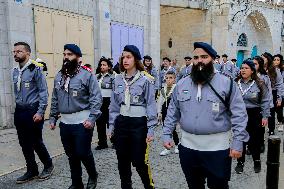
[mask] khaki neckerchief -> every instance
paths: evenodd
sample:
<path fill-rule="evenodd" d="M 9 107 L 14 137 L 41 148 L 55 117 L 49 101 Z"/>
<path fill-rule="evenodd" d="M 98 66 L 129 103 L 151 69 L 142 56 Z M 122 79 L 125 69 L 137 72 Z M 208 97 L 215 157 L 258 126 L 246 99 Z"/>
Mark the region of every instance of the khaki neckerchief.
<path fill-rule="evenodd" d="M 21 88 L 22 75 L 25 69 L 31 64 L 32 64 L 31 60 L 29 60 L 21 69 L 19 65 L 18 64 L 17 69 L 19 73 L 17 80 L 17 91 L 19 92 Z"/>
<path fill-rule="evenodd" d="M 133 79 L 129 82 L 126 81 L 125 77 L 126 73 L 124 72 L 122 73 L 122 77 L 125 84 L 125 104 L 128 111 L 130 108 L 130 86 L 140 78 L 141 72 L 138 70 Z"/>

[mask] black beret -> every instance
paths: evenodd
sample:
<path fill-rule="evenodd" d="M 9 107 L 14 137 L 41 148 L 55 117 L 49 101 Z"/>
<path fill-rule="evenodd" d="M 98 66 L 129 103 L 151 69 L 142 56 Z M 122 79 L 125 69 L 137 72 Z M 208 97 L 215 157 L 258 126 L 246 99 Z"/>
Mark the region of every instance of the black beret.
<path fill-rule="evenodd" d="M 194 45 L 194 49 L 199 48 L 201 48 L 205 51 L 214 59 L 216 58 L 217 53 L 212 47 L 212 46 L 204 42 L 195 42 Z"/>
<path fill-rule="evenodd" d="M 138 48 L 134 45 L 127 45 L 125 46 L 123 51 L 124 51 L 132 53 L 135 58 L 139 60 L 142 60 L 140 52 Z"/>
<path fill-rule="evenodd" d="M 146 55 L 143 57 L 145 61 L 146 58 L 148 60 L 152 60 L 151 56 L 147 55 Z"/>
<path fill-rule="evenodd" d="M 193 59 L 189 56 L 185 56 L 187 57 L 184 57 L 184 59 L 189 59 L 189 60 Z"/>
<path fill-rule="evenodd" d="M 222 57 L 226 57 L 227 59 L 228 55 L 227 54 L 223 54 Z"/>
<path fill-rule="evenodd" d="M 82 53 L 79 47 L 75 44 L 65 44 L 64 46 L 64 50 L 68 49 L 69 50 L 80 57 L 82 57 Z"/>
<path fill-rule="evenodd" d="M 256 71 L 255 65 L 252 60 L 245 59 L 247 60 L 244 60 L 242 64 L 246 64 L 254 71 Z"/>
<path fill-rule="evenodd" d="M 164 56 L 163 61 L 165 60 L 169 60 L 167 61 L 171 62 L 171 59 L 167 57 L 165 57 Z"/>
<path fill-rule="evenodd" d="M 220 58 L 220 55 L 216 55 L 216 58 Z"/>

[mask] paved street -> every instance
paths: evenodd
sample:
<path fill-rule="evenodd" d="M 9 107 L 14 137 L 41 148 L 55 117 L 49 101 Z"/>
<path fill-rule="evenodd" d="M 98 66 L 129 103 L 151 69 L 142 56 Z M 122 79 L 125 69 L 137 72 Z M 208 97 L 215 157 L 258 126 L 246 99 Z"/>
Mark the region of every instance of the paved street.
<path fill-rule="evenodd" d="M 58 130 L 53 132 L 45 128 L 45 140 L 52 155 L 57 155 L 54 159 L 55 165 L 56 167 L 54 175 L 49 180 L 41 182 L 35 181 L 20 185 L 15 184 L 15 179 L 26 171 L 22 169 L 0 177 L 0 188 L 3 189 L 47 189 L 45 188 L 55 189 L 68 188 L 71 182 L 70 181 L 69 165 L 65 154 L 60 155 L 62 151 Z M 160 157 L 159 153 L 162 149 L 160 138 L 161 133 L 158 127 L 156 134 L 156 139 L 151 148 L 150 161 L 156 188 L 161 189 L 178 189 L 187 188 L 183 173 L 179 164 L 179 160 L 178 155 L 173 153 L 165 157 Z M 98 187 L 100 189 L 116 189 L 120 188 L 120 183 L 115 152 L 116 151 L 110 148 L 106 150 L 99 151 L 95 151 L 94 148 L 96 145 L 96 133 L 95 131 L 93 150 L 99 174 Z M 0 131 L 0 143 L 1 151 L 0 155 L 1 161 L 1 174 L 7 173 L 24 166 L 23 158 L 20 150 L 15 132 L 12 128 L 4 131 Z M 255 174 L 253 171 L 253 164 L 251 156 L 248 157 L 245 165 L 245 169 L 243 175 L 236 175 L 232 170 L 232 178 L 230 184 L 230 188 L 235 189 L 265 189 L 266 165 L 266 155 L 262 155 L 262 165 L 263 169 L 260 174 Z M 280 168 L 280 183 L 279 188 L 284 188 L 284 170 L 283 172 L 284 156 L 281 145 L 281 160 L 282 164 Z M 133 185 L 135 189 L 142 188 L 142 184 L 138 175 L 133 168 Z M 84 169 L 83 176 L 85 184 L 87 181 L 87 175 Z M 235 160 L 232 167 L 234 169 Z M 281 133 L 281 137 L 283 138 L 283 134 Z"/>

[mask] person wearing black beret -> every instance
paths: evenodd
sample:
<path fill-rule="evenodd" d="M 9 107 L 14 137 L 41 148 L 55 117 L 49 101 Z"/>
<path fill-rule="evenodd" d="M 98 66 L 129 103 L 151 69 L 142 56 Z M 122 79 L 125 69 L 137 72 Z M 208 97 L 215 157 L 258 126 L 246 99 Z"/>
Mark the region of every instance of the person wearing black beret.
<path fill-rule="evenodd" d="M 109 108 L 109 122 L 108 137 L 114 140 L 114 144 L 118 162 L 118 167 L 122 189 L 128 189 L 132 188 L 131 173 L 131 164 L 135 167 L 141 179 L 145 189 L 152 189 L 154 186 L 149 165 L 149 145 L 152 141 L 154 137 L 154 128 L 158 125 L 154 86 L 150 74 L 145 74 L 144 67 L 141 61 L 141 55 L 139 49 L 133 45 L 126 45 L 123 50 L 120 66 L 121 74 L 115 75 L 113 90 L 111 96 L 111 100 Z"/>
<path fill-rule="evenodd" d="M 51 104 L 49 124 L 51 129 L 54 130 L 60 114 L 61 118 L 59 124 L 61 141 L 65 152 L 68 157 L 71 175 L 72 184 L 68 189 L 83 189 L 84 185 L 82 179 L 82 170 L 81 163 L 84 165 L 89 177 L 86 189 L 92 189 L 96 188 L 98 176 L 91 147 L 93 132 L 96 120 L 100 117 L 101 113 L 100 109 L 103 101 L 100 88 L 96 77 L 93 73 L 82 67 L 80 62 L 82 55 L 80 48 L 75 44 L 66 44 L 64 47 L 62 68 L 55 76 L 54 86 L 51 100 Z"/>

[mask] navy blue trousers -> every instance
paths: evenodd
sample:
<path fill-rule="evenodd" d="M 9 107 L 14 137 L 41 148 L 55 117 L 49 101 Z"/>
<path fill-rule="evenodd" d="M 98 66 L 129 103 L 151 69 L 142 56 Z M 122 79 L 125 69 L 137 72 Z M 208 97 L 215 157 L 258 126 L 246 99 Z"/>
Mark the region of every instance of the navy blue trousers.
<path fill-rule="evenodd" d="M 154 188 L 154 184 L 150 173 L 150 169 L 148 160 L 147 156 L 147 146 L 146 139 L 148 130 L 147 127 L 147 117 L 131 117 L 123 116 L 119 115 L 115 122 L 114 139 L 116 151 L 118 162 L 118 168 L 120 176 L 121 182 L 121 189 L 132 189 L 132 185 L 131 176 L 132 175 L 131 168 L 131 163 L 136 169 L 141 179 L 145 189 L 150 189 Z"/>
<path fill-rule="evenodd" d="M 21 146 L 23 154 L 25 158 L 28 173 L 29 172 L 38 173 L 38 168 L 37 164 L 35 160 L 35 156 L 34 152 L 36 152 L 39 158 L 46 168 L 52 165 L 52 160 L 47 150 L 43 141 L 42 134 L 42 132 L 44 121 L 43 119 L 41 122 L 36 123 L 33 121 L 33 117 L 36 113 L 37 111 L 37 107 L 21 107 L 17 105 L 16 106 L 16 107 L 14 115 L 14 122 L 17 132 L 20 146 Z"/>
<path fill-rule="evenodd" d="M 230 180 L 231 172 L 231 159 L 229 156 L 229 150 L 213 151 L 199 151 L 190 149 L 183 146 L 179 144 L 179 154 L 181 166 L 186 178 L 187 184 L 190 189 L 205 189 L 205 181 L 207 177 L 207 184 L 208 188 L 213 189 L 229 189 L 228 182 Z"/>
<path fill-rule="evenodd" d="M 65 124 L 61 122 L 59 125 L 60 127 L 60 133 L 61 139 L 66 155 L 68 156 L 71 173 L 72 184 L 77 186 L 82 184 L 82 174 L 81 161 L 86 169 L 90 177 L 96 177 L 97 175 L 94 158 L 91 149 L 91 144 L 93 133 L 93 129 L 88 129 L 84 128 L 83 124 Z"/>

